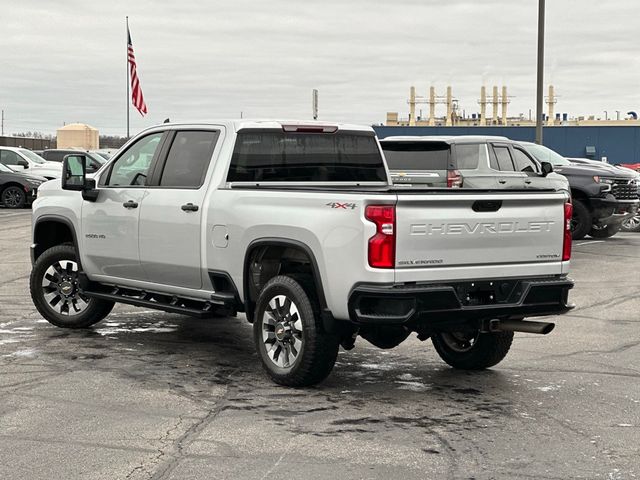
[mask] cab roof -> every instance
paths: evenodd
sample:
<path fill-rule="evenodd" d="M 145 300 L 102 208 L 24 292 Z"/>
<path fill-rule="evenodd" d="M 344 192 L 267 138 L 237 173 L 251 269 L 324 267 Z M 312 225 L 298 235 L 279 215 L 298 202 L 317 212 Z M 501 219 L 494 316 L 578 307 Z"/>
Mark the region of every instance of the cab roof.
<path fill-rule="evenodd" d="M 158 124 L 145 130 L 147 130 L 165 127 L 201 127 L 206 126 L 210 127 L 219 126 L 223 126 L 229 130 L 237 132 L 244 129 L 275 129 L 280 130 L 285 126 L 316 127 L 333 127 L 340 130 L 370 132 L 374 132 L 372 126 L 324 121 L 304 120 L 295 119 L 287 120 L 283 119 L 279 120 L 273 119 L 228 119 L 224 120 L 213 120 L 189 122 L 182 122 Z"/>

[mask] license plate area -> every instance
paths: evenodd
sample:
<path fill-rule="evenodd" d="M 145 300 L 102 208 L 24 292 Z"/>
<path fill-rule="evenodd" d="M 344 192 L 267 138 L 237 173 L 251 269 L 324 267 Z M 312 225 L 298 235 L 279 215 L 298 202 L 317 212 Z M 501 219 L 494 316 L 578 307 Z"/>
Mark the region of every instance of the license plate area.
<path fill-rule="evenodd" d="M 460 283 L 455 285 L 455 289 L 461 304 L 464 306 L 476 306 L 500 304 L 517 303 L 522 293 L 520 286 L 520 281 L 516 280 L 508 281 L 510 280 L 503 281 L 491 281 L 469 282 Z"/>

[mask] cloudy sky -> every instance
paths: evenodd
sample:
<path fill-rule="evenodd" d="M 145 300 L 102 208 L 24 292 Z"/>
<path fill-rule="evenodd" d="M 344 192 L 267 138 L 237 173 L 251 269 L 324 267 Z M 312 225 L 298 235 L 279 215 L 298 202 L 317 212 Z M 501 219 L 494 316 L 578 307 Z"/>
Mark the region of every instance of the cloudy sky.
<path fill-rule="evenodd" d="M 415 85 L 419 94 L 426 95 L 430 84 L 442 95 L 450 83 L 462 110 L 477 111 L 480 86 L 507 85 L 513 98 L 508 114 L 528 113 L 535 105 L 535 79 L 537 0 L 325 0 L 321 2 L 285 0 L 181 1 L 120 0 L 98 1 L 76 0 L 0 0 L 0 108 L 5 109 L 5 133 L 34 130 L 52 134 L 61 124 L 78 121 L 91 124 L 106 134 L 125 134 L 126 14 L 129 18 L 132 37 L 149 114 L 143 118 L 132 109 L 131 133 L 170 117 L 174 121 L 216 118 L 263 117 L 311 118 L 311 90 L 319 89 L 320 118 L 371 124 L 383 122 L 387 111 L 398 111 L 406 117 L 409 86 Z M 640 110 L 640 2 L 636 0 L 547 0 L 545 84 L 553 83 L 559 96 L 557 110 L 575 115 Z"/>

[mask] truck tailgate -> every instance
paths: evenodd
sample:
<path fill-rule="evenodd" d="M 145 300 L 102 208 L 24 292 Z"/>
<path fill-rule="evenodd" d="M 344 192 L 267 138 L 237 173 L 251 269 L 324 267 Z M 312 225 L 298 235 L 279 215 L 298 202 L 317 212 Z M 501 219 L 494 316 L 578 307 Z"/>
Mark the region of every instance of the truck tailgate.
<path fill-rule="evenodd" d="M 506 267 L 502 270 L 507 277 L 512 266 L 527 264 L 531 267 L 530 271 L 519 269 L 519 275 L 546 274 L 562 274 L 562 259 L 565 195 L 561 193 L 533 192 L 502 192 L 492 193 L 466 192 L 458 190 L 454 193 L 398 193 L 396 212 L 396 281 L 412 281 L 411 271 L 428 269 L 432 270 L 445 270 L 453 273 L 433 276 L 429 278 L 455 278 L 468 276 L 470 268 L 480 273 L 481 278 L 502 276 L 495 267 Z"/>

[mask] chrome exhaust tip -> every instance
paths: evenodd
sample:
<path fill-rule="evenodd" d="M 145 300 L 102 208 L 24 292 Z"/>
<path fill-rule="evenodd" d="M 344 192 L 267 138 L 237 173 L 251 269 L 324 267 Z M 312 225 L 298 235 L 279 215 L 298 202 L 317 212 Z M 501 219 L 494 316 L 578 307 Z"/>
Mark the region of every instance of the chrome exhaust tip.
<path fill-rule="evenodd" d="M 555 328 L 555 324 L 553 323 L 531 321 L 513 320 L 499 320 L 491 323 L 491 331 L 507 331 L 531 333 L 545 335 L 550 333 Z"/>

